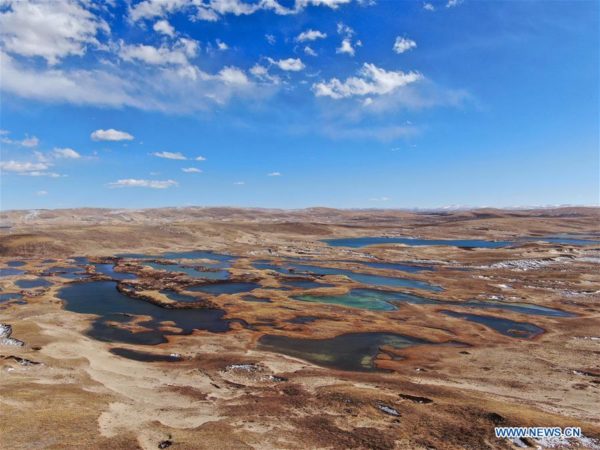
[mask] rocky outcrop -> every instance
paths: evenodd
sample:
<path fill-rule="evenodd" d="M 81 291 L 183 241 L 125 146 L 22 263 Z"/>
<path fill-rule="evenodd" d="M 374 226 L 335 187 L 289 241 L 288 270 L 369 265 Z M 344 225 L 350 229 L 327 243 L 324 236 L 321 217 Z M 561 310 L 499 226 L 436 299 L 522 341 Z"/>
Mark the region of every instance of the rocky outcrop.
<path fill-rule="evenodd" d="M 24 342 L 14 338 L 10 337 L 12 333 L 12 326 L 8 324 L 0 324 L 0 345 L 9 346 L 23 346 Z"/>

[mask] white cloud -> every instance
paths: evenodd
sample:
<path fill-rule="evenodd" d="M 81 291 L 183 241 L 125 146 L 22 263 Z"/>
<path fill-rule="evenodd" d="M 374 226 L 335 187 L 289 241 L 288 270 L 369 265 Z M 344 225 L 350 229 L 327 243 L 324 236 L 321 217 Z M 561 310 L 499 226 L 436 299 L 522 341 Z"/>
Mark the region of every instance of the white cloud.
<path fill-rule="evenodd" d="M 54 172 L 36 171 L 32 171 L 30 172 L 23 172 L 18 174 L 24 176 L 40 177 L 45 176 L 53 178 L 58 178 L 64 176 Z"/>
<path fill-rule="evenodd" d="M 48 194 L 48 192 L 44 190 L 41 190 L 36 192 L 36 195 L 40 196 L 44 196 Z"/>
<path fill-rule="evenodd" d="M 304 53 L 310 56 L 317 56 L 317 53 L 308 45 L 304 47 Z"/>
<path fill-rule="evenodd" d="M 175 30 L 170 23 L 166 20 L 158 20 L 153 26 L 153 30 L 157 32 L 168 36 L 173 37 L 176 35 Z"/>
<path fill-rule="evenodd" d="M 79 159 L 81 156 L 78 152 L 70 148 L 54 148 L 53 153 L 53 154 L 56 158 L 73 159 Z"/>
<path fill-rule="evenodd" d="M 6 0 L 0 3 L 5 7 L 0 16 L 0 40 L 4 49 L 11 53 L 31 57 L 36 56 L 44 58 L 51 65 L 57 64 L 61 59 L 69 55 L 84 55 L 89 44 L 96 47 L 100 45 L 96 37 L 97 33 L 102 31 L 108 34 L 110 30 L 106 22 L 96 16 L 89 10 L 85 8 L 85 3 L 73 0 L 52 1 L 40 0 L 20 1 Z"/>
<path fill-rule="evenodd" d="M 250 73 L 260 80 L 270 82 L 268 83 L 277 84 L 280 82 L 280 78 L 275 75 L 271 75 L 268 68 L 257 63 L 250 69 Z"/>
<path fill-rule="evenodd" d="M 273 177 L 277 177 L 283 175 L 279 172 L 275 171 L 275 172 L 268 173 L 267 176 Z"/>
<path fill-rule="evenodd" d="M 446 3 L 446 8 L 450 8 L 455 7 L 461 4 L 463 0 L 448 0 L 447 5 Z"/>
<path fill-rule="evenodd" d="M 305 66 L 302 61 L 298 58 L 292 58 L 276 60 L 268 57 L 268 61 L 272 64 L 278 66 L 281 70 L 288 71 L 299 71 L 304 70 Z"/>
<path fill-rule="evenodd" d="M 10 172 L 16 172 L 18 173 L 36 171 L 42 171 L 48 169 L 49 165 L 45 163 L 20 162 L 12 160 L 7 161 L 0 161 L 0 170 Z"/>
<path fill-rule="evenodd" d="M 350 37 L 354 35 L 354 31 L 351 27 L 347 25 L 340 21 L 337 25 L 336 30 L 337 28 L 337 33 L 343 35 L 347 37 Z"/>
<path fill-rule="evenodd" d="M 352 0 L 295 0 L 293 7 L 285 7 L 277 0 L 263 0 L 255 2 L 248 2 L 241 0 L 208 0 L 204 1 L 190 0 L 145 0 L 138 3 L 130 9 L 130 17 L 134 22 L 144 19 L 150 19 L 158 17 L 164 17 L 177 12 L 186 11 L 195 20 L 217 21 L 225 15 L 232 14 L 237 16 L 250 15 L 262 10 L 268 10 L 280 15 L 287 15 L 300 13 L 309 6 L 321 6 L 336 9 L 341 5 L 348 4 Z"/>
<path fill-rule="evenodd" d="M 224 83 L 230 85 L 246 85 L 250 83 L 247 76 L 242 70 L 235 67 L 225 67 L 218 73 L 217 77 Z"/>
<path fill-rule="evenodd" d="M 39 143 L 39 139 L 35 136 L 30 138 L 28 137 L 26 138 L 21 141 L 20 144 L 25 147 L 36 147 Z"/>
<path fill-rule="evenodd" d="M 385 196 L 380 197 L 372 198 L 371 197 L 370 201 L 375 202 L 386 202 L 390 200 L 390 198 Z"/>
<path fill-rule="evenodd" d="M 134 136 L 126 132 L 117 130 L 112 128 L 110 129 L 99 129 L 91 133 L 91 139 L 95 141 L 121 141 L 125 140 L 130 141 L 134 139 Z"/>
<path fill-rule="evenodd" d="M 182 153 L 178 152 L 170 152 L 165 151 L 161 152 L 155 152 L 151 155 L 161 158 L 175 160 L 187 160 L 187 159 Z"/>
<path fill-rule="evenodd" d="M 202 156 L 197 156 L 199 157 L 193 158 L 197 161 L 205 161 L 206 159 L 206 158 Z"/>
<path fill-rule="evenodd" d="M 245 182 L 243 181 L 237 181 L 232 184 L 237 185 L 242 186 L 240 185 L 245 185 Z"/>
<path fill-rule="evenodd" d="M 158 180 L 136 179 L 121 179 L 117 181 L 109 183 L 108 186 L 111 188 L 138 187 L 141 187 L 157 189 L 165 189 L 171 187 L 178 186 L 177 182 L 173 180 Z"/>
<path fill-rule="evenodd" d="M 217 105 L 222 106 L 233 97 L 261 100 L 271 95 L 274 91 L 271 86 L 276 83 L 268 80 L 260 84 L 248 80 L 240 69 L 228 67 L 214 74 L 204 72 L 192 65 L 166 65 L 157 70 L 155 66 L 134 63 L 123 65 L 109 64 L 96 69 L 89 70 L 76 68 L 67 68 L 60 70 L 41 68 L 37 65 L 18 62 L 0 50 L 0 92 L 13 94 L 19 97 L 53 103 L 118 107 L 131 107 L 143 110 L 184 113 L 204 111 Z"/>
<path fill-rule="evenodd" d="M 299 34 L 296 38 L 297 42 L 313 41 L 319 39 L 323 39 L 327 37 L 327 34 L 317 30 L 309 29 Z"/>
<path fill-rule="evenodd" d="M 229 46 L 224 42 L 219 39 L 216 40 L 217 47 L 219 50 L 224 51 L 229 49 Z"/>
<path fill-rule="evenodd" d="M 270 45 L 274 45 L 276 42 L 276 38 L 274 35 L 270 34 L 265 34 L 265 38 Z"/>
<path fill-rule="evenodd" d="M 181 170 L 185 173 L 202 173 L 202 170 L 194 167 L 190 167 L 188 168 L 182 168 Z"/>
<path fill-rule="evenodd" d="M 431 3 L 426 2 L 426 3 L 423 4 L 423 9 L 430 11 L 435 11 L 435 6 Z"/>
<path fill-rule="evenodd" d="M 353 96 L 382 95 L 390 93 L 399 88 L 415 82 L 421 79 L 422 75 L 417 72 L 387 71 L 372 64 L 365 63 L 359 72 L 359 77 L 349 77 L 343 82 L 336 78 L 333 78 L 326 82 L 322 82 L 313 84 L 313 91 L 316 96 L 325 96 L 337 99 L 348 98 Z"/>
<path fill-rule="evenodd" d="M 184 38 L 180 38 L 173 46 L 169 47 L 165 45 L 158 47 L 143 44 L 133 45 L 125 44 L 122 40 L 120 43 L 119 56 L 126 61 L 137 61 L 152 65 L 157 65 L 161 66 L 168 65 L 189 66 L 189 58 L 194 57 L 197 53 L 198 44 L 195 40 Z"/>
<path fill-rule="evenodd" d="M 336 48 L 336 53 L 341 54 L 347 54 L 351 56 L 355 56 L 355 50 L 353 46 L 352 45 L 351 39 L 348 38 L 344 38 L 341 43 L 340 47 Z"/>
<path fill-rule="evenodd" d="M 398 54 L 404 53 L 405 52 L 417 47 L 417 45 L 415 41 L 410 39 L 398 36 L 395 41 L 393 48 L 394 52 Z"/>
<path fill-rule="evenodd" d="M 37 147 L 40 141 L 36 136 L 31 137 L 27 136 L 21 140 L 14 140 L 4 136 L 8 135 L 10 133 L 5 130 L 1 130 L 4 132 L 0 134 L 0 142 L 5 144 L 18 145 L 30 148 Z"/>

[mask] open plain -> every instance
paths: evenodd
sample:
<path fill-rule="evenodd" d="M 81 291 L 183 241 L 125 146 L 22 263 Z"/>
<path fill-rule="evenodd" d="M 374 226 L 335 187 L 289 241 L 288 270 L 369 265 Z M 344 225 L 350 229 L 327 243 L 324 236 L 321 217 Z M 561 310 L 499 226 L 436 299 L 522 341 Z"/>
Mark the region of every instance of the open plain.
<path fill-rule="evenodd" d="M 0 419 L 3 442 L 11 449 L 89 449 L 354 448 L 399 449 L 600 448 L 600 211 L 597 207 L 526 210 L 410 211 L 309 209 L 297 211 L 191 207 L 142 210 L 73 209 L 3 212 L 0 245 L 0 322 L 5 325 L 0 343 Z M 497 439 L 494 426 L 580 426 L 585 437 L 569 440 Z"/>

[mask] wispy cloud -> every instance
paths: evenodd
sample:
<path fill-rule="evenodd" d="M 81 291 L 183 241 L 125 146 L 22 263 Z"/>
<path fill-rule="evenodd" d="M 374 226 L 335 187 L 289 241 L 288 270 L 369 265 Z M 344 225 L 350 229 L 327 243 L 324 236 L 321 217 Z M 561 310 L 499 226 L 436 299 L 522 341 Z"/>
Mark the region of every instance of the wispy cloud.
<path fill-rule="evenodd" d="M 275 172 L 268 173 L 267 176 L 274 177 L 278 177 L 283 175 L 279 172 L 275 171 Z"/>
<path fill-rule="evenodd" d="M 41 196 L 45 196 L 49 193 L 45 190 L 40 190 L 36 192 L 36 195 Z"/>
<path fill-rule="evenodd" d="M 187 160 L 187 157 L 182 154 L 183 153 L 177 152 L 170 152 L 164 151 L 162 152 L 153 152 L 152 155 L 161 158 L 175 160 Z"/>
<path fill-rule="evenodd" d="M 121 179 L 114 182 L 109 183 L 108 186 L 112 188 L 139 187 L 157 189 L 164 189 L 176 186 L 178 186 L 177 182 L 173 180 L 158 180 L 136 179 Z"/>
<path fill-rule="evenodd" d="M 237 181 L 232 184 L 240 186 L 242 185 L 245 185 L 245 182 L 243 181 Z"/>
<path fill-rule="evenodd" d="M 76 151 L 70 148 L 54 148 L 53 153 L 54 157 L 58 158 L 71 159 L 77 159 L 81 158 L 81 155 Z"/>
<path fill-rule="evenodd" d="M 181 170 L 185 173 L 202 173 L 202 170 L 198 168 L 192 167 L 188 167 L 190 168 L 182 168 Z"/>
<path fill-rule="evenodd" d="M 7 130 L 2 130 L 2 133 L 0 133 L 0 142 L 6 144 L 17 145 L 30 148 L 37 147 L 40 141 L 37 137 L 33 136 L 31 137 L 27 136 L 21 140 L 15 140 L 5 137 L 11 133 Z"/>
<path fill-rule="evenodd" d="M 301 33 L 296 37 L 296 41 L 300 42 L 313 41 L 317 40 L 318 39 L 323 39 L 327 37 L 327 34 L 317 30 L 309 29 Z"/>
<path fill-rule="evenodd" d="M 130 141 L 134 139 L 134 136 L 126 132 L 114 129 L 98 129 L 91 133 L 91 139 L 95 141 Z"/>

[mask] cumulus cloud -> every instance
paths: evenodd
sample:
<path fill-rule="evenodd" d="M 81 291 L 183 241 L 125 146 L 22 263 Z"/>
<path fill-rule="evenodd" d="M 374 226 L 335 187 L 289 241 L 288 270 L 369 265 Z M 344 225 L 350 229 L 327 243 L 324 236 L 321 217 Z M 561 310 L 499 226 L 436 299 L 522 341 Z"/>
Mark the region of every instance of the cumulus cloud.
<path fill-rule="evenodd" d="M 302 61 L 298 58 L 292 58 L 276 60 L 268 57 L 268 61 L 272 64 L 278 66 L 281 70 L 288 71 L 299 71 L 304 70 L 305 66 Z"/>
<path fill-rule="evenodd" d="M 355 96 L 380 95 L 388 94 L 401 87 L 420 80 L 422 77 L 418 72 L 388 71 L 378 67 L 373 64 L 365 63 L 359 72 L 359 77 L 349 77 L 344 82 L 334 77 L 328 81 L 313 84 L 313 91 L 317 97 L 322 96 L 337 99 L 347 98 Z"/>
<path fill-rule="evenodd" d="M 353 46 L 352 47 L 352 42 L 350 38 L 346 38 L 341 41 L 340 47 L 336 48 L 336 53 L 341 54 L 347 54 L 351 56 L 355 56 L 355 50 Z"/>
<path fill-rule="evenodd" d="M 319 39 L 323 39 L 327 37 L 327 34 L 317 30 L 309 29 L 297 35 L 296 40 L 299 42 L 313 41 Z"/>
<path fill-rule="evenodd" d="M 181 170 L 185 173 L 202 173 L 202 170 L 194 167 L 190 167 L 188 168 L 182 168 Z"/>
<path fill-rule="evenodd" d="M 224 42 L 219 39 L 216 40 L 217 47 L 219 50 L 224 51 L 229 49 L 229 46 Z"/>
<path fill-rule="evenodd" d="M 126 132 L 117 130 L 112 128 L 110 129 L 98 129 L 91 133 L 91 139 L 95 141 L 130 141 L 134 139 L 134 136 Z"/>
<path fill-rule="evenodd" d="M 151 155 L 161 158 L 175 160 L 187 160 L 187 159 L 182 153 L 178 152 L 170 152 L 165 151 L 161 152 L 155 152 Z"/>
<path fill-rule="evenodd" d="M 448 0 L 448 1 L 446 4 L 446 8 L 450 8 L 455 7 L 461 4 L 463 0 Z"/>
<path fill-rule="evenodd" d="M 70 148 L 54 148 L 53 153 L 53 154 L 56 158 L 73 159 L 79 159 L 81 156 L 78 152 Z"/>
<path fill-rule="evenodd" d="M 42 0 L 19 1 L 13 0 L 4 0 L 1 5 L 6 7 L 0 15 L 0 40 L 4 49 L 11 53 L 31 57 L 39 57 L 44 58 L 50 66 L 56 64 L 63 58 L 70 55 L 84 55 L 88 46 L 100 46 L 96 36 L 101 31 L 108 34 L 110 30 L 108 24 L 88 10 L 85 3 L 74 0 L 65 0 L 57 2 Z"/>
<path fill-rule="evenodd" d="M 153 26 L 153 30 L 157 32 L 168 36 L 173 37 L 176 35 L 175 30 L 170 23 L 166 20 L 158 20 Z"/>
<path fill-rule="evenodd" d="M 178 186 L 177 182 L 173 180 L 158 180 L 136 179 L 121 179 L 110 183 L 107 185 L 111 188 L 139 187 L 157 189 L 165 189 L 171 187 Z"/>
<path fill-rule="evenodd" d="M 206 159 L 206 158 L 202 156 L 197 156 L 199 157 L 193 158 L 197 161 L 205 161 Z"/>
<path fill-rule="evenodd" d="M 279 172 L 275 171 L 275 172 L 268 173 L 267 176 L 273 177 L 277 177 L 283 175 Z"/>
<path fill-rule="evenodd" d="M 393 48 L 394 52 L 398 54 L 400 54 L 410 50 L 417 47 L 417 43 L 413 40 L 398 36 L 395 41 Z"/>
<path fill-rule="evenodd" d="M 426 3 L 423 4 L 423 9 L 430 11 L 435 11 L 435 6 L 431 3 L 426 2 Z"/>

